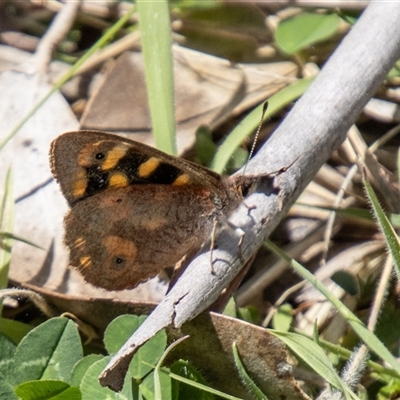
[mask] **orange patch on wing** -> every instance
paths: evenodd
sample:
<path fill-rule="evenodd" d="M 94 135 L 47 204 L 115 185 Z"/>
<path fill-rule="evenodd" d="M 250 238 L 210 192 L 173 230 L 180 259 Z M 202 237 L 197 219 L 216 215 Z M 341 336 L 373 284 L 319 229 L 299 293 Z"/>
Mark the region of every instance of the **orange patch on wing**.
<path fill-rule="evenodd" d="M 98 143 L 87 145 L 82 148 L 79 153 L 78 156 L 77 162 L 79 166 L 83 167 L 87 167 L 93 164 L 93 154 L 101 142 L 98 142 Z"/>
<path fill-rule="evenodd" d="M 84 195 L 86 190 L 87 186 L 86 174 L 84 170 L 80 170 L 76 175 L 74 184 L 73 189 L 73 193 L 74 197 L 78 198 Z"/>
<path fill-rule="evenodd" d="M 91 263 L 92 262 L 90 257 L 88 256 L 84 256 L 79 259 L 80 262 L 80 266 L 83 268 L 87 268 Z"/>
<path fill-rule="evenodd" d="M 118 163 L 120 159 L 124 157 L 128 149 L 128 145 L 124 144 L 120 144 L 116 146 L 106 154 L 106 157 L 104 161 L 101 166 L 102 171 L 107 170 L 114 168 Z"/>
<path fill-rule="evenodd" d="M 134 259 L 137 253 L 137 248 L 135 244 L 131 241 L 117 236 L 107 236 L 102 243 L 107 248 L 107 253 L 111 255 L 115 255 L 119 257 L 125 257 L 130 259 Z"/>
<path fill-rule="evenodd" d="M 182 174 L 178 176 L 173 183 L 173 185 L 178 186 L 185 185 L 189 183 L 190 181 L 190 179 L 189 175 L 185 174 Z"/>
<path fill-rule="evenodd" d="M 151 157 L 145 162 L 140 165 L 138 171 L 139 177 L 143 178 L 147 177 L 152 174 L 159 165 L 160 164 L 160 160 L 159 159 L 155 157 Z"/>
<path fill-rule="evenodd" d="M 76 248 L 77 248 L 81 247 L 85 245 L 86 241 L 83 237 L 80 237 L 76 239 L 74 244 Z"/>
<path fill-rule="evenodd" d="M 120 172 L 116 172 L 111 175 L 109 179 L 109 186 L 114 187 L 124 187 L 128 186 L 129 182 L 128 178 L 127 177 L 124 173 Z"/>
<path fill-rule="evenodd" d="M 167 220 L 163 218 L 158 218 L 160 219 L 149 219 L 148 221 L 143 224 L 144 229 L 151 231 L 153 231 L 162 227 L 166 225 L 167 224 Z"/>

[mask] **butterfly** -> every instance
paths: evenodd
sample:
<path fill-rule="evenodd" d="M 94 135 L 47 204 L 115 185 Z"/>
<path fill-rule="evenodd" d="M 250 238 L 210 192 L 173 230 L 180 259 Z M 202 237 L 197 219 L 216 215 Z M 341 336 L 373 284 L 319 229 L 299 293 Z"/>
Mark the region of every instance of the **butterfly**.
<path fill-rule="evenodd" d="M 78 269 L 86 280 L 96 286 L 111 290 L 119 290 L 132 288 L 156 275 L 165 268 L 173 265 L 188 255 L 194 256 L 213 233 L 217 220 L 227 220 L 230 214 L 239 204 L 250 181 L 242 176 L 236 177 L 224 177 L 204 167 L 186 160 L 169 155 L 147 145 L 112 134 L 94 131 L 76 131 L 62 134 L 52 142 L 50 152 L 51 169 L 71 209 L 64 219 L 65 233 L 65 242 L 70 252 L 70 265 Z"/>

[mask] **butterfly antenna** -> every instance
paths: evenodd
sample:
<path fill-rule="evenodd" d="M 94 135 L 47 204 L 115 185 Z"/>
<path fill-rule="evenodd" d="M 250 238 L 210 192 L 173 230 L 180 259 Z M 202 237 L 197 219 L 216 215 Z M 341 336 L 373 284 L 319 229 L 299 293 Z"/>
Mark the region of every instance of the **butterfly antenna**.
<path fill-rule="evenodd" d="M 262 113 L 260 121 L 257 129 L 255 135 L 251 149 L 249 153 L 249 156 L 247 161 L 244 167 L 243 174 L 244 175 L 248 164 L 253 155 L 257 141 L 258 141 L 259 134 L 261 130 L 264 121 L 264 117 L 266 112 L 268 108 L 268 101 L 265 101 L 263 105 Z"/>

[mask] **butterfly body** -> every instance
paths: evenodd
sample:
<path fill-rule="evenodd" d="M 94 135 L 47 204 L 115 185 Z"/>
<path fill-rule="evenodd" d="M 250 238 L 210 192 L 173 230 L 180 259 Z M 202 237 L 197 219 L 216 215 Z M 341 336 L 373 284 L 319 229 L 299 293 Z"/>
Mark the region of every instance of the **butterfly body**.
<path fill-rule="evenodd" d="M 62 134 L 52 144 L 50 161 L 52 170 L 71 209 L 65 220 L 65 242 L 70 250 L 70 265 L 79 269 L 87 281 L 97 286 L 112 290 L 132 288 L 154 276 L 163 269 L 176 263 L 187 254 L 196 253 L 212 232 L 215 219 L 224 219 L 241 200 L 241 196 L 233 180 L 221 176 L 205 168 L 182 159 L 168 155 L 153 148 L 115 135 L 91 131 L 81 131 Z"/>

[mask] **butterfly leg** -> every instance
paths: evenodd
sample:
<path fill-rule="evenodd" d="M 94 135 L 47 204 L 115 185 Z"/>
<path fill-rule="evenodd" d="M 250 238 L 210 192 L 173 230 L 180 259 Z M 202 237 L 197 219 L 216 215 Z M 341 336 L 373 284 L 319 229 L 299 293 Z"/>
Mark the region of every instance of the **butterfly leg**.
<path fill-rule="evenodd" d="M 245 233 L 241 228 L 236 227 L 235 231 L 236 231 L 240 236 L 238 244 L 239 251 L 238 256 L 242 263 L 246 262 L 245 261 L 242 255 L 242 249 L 241 247 L 244 239 Z"/>
<path fill-rule="evenodd" d="M 215 240 L 218 222 L 216 216 L 214 216 L 213 219 L 213 226 L 211 234 L 210 253 L 210 266 L 211 274 L 215 276 L 215 272 L 213 268 L 213 251 L 215 247 Z"/>
<path fill-rule="evenodd" d="M 212 274 L 215 275 L 215 272 L 213 268 L 213 251 L 215 248 L 215 243 L 217 228 L 219 222 L 235 232 L 239 237 L 238 246 L 239 250 L 238 252 L 238 256 L 242 263 L 246 262 L 245 261 L 242 255 L 242 251 L 241 247 L 245 234 L 243 230 L 230 222 L 229 220 L 215 216 L 213 219 L 213 228 L 211 233 L 210 248 L 210 269 Z"/>
<path fill-rule="evenodd" d="M 239 253 L 238 251 L 238 256 L 241 262 L 244 264 L 245 261 L 242 255 L 242 251 L 241 246 L 242 246 L 245 234 L 245 232 L 239 227 L 235 225 L 228 220 L 224 220 L 225 225 L 226 225 L 236 233 L 239 237 L 238 245 Z"/>

